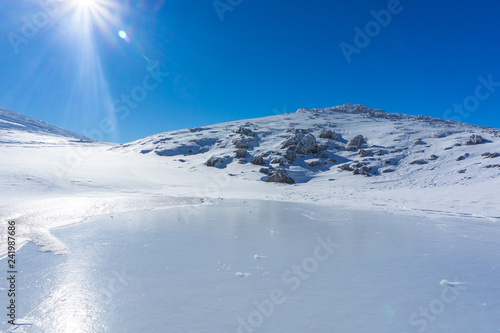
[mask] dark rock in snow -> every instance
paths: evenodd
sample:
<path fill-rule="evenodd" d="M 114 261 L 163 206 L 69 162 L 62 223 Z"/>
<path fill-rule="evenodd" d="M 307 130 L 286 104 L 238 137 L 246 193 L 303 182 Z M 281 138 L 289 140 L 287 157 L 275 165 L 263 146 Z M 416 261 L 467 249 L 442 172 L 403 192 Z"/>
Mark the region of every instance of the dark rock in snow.
<path fill-rule="evenodd" d="M 372 171 L 372 168 L 367 166 L 358 166 L 353 172 L 354 175 L 360 175 L 370 176 L 370 172 Z"/>
<path fill-rule="evenodd" d="M 295 152 L 291 150 L 287 150 L 284 157 L 289 161 L 295 161 L 297 157 L 296 153 Z"/>
<path fill-rule="evenodd" d="M 207 160 L 206 165 L 209 167 L 216 167 L 219 163 L 223 163 L 223 160 L 220 158 L 213 156 Z"/>
<path fill-rule="evenodd" d="M 236 148 L 241 149 L 245 149 L 249 147 L 248 142 L 246 139 L 242 138 L 240 138 L 232 140 L 232 142 L 235 146 Z"/>
<path fill-rule="evenodd" d="M 362 144 L 363 144 L 365 140 L 363 136 L 361 135 L 357 135 L 357 136 L 351 139 L 348 143 L 346 149 L 346 151 L 354 151 L 360 148 Z"/>
<path fill-rule="evenodd" d="M 487 169 L 492 168 L 500 168 L 500 164 L 496 164 L 494 165 L 487 165 L 483 167 L 485 168 L 489 168 Z"/>
<path fill-rule="evenodd" d="M 294 184 L 295 182 L 294 180 L 287 175 L 286 170 L 282 169 L 277 169 L 270 178 L 265 181 L 268 182 L 276 182 L 281 183 Z"/>
<path fill-rule="evenodd" d="M 483 156 L 485 158 L 498 158 L 496 157 L 500 156 L 500 154 L 498 153 L 492 153 L 486 152 L 488 153 L 484 153 L 480 156 Z"/>
<path fill-rule="evenodd" d="M 264 165 L 266 164 L 264 160 L 263 156 L 256 156 L 256 158 L 255 156 L 251 162 L 252 164 L 257 165 Z"/>
<path fill-rule="evenodd" d="M 486 140 L 481 136 L 476 134 L 472 134 L 469 139 L 464 143 L 467 145 L 474 145 L 484 143 Z"/>
<path fill-rule="evenodd" d="M 242 135 L 251 136 L 255 136 L 251 129 L 242 126 L 238 128 L 239 129 L 234 132 L 240 134 Z"/>
<path fill-rule="evenodd" d="M 307 155 L 317 151 L 317 145 L 315 137 L 311 134 L 309 134 L 301 138 L 297 144 L 296 151 L 298 154 L 302 154 Z"/>
<path fill-rule="evenodd" d="M 283 166 L 285 162 L 282 157 L 275 157 L 271 160 L 270 164 L 278 164 Z"/>
<path fill-rule="evenodd" d="M 329 139 L 336 140 L 338 139 L 338 136 L 334 131 L 330 130 L 324 130 L 319 134 L 319 138 Z"/>
<path fill-rule="evenodd" d="M 236 151 L 235 156 L 238 158 L 242 158 L 246 157 L 248 153 L 247 150 L 243 149 L 240 149 Z"/>
<path fill-rule="evenodd" d="M 415 160 L 409 163 L 412 165 L 420 165 L 427 164 L 427 161 L 426 161 L 422 159 L 417 159 L 419 160 Z"/>
<path fill-rule="evenodd" d="M 337 168 L 340 169 L 342 171 L 354 171 L 354 169 L 348 165 L 346 164 L 342 165 L 341 165 Z"/>
<path fill-rule="evenodd" d="M 317 167 L 322 165 L 321 161 L 317 160 L 312 160 L 314 161 L 311 161 L 307 164 L 312 167 Z"/>
<path fill-rule="evenodd" d="M 421 138 L 417 138 L 419 139 L 415 139 L 413 142 L 414 145 L 421 145 L 425 144 L 422 140 Z"/>
<path fill-rule="evenodd" d="M 367 150 L 362 149 L 362 151 L 361 149 L 358 153 L 360 157 L 366 157 L 371 155 L 371 152 Z"/>
<path fill-rule="evenodd" d="M 299 142 L 304 136 L 304 134 L 299 130 L 293 129 L 292 131 L 292 135 L 287 138 L 281 145 L 281 149 L 283 149 L 287 148 L 291 146 L 296 146 Z"/>
<path fill-rule="evenodd" d="M 318 146 L 317 144 L 316 150 L 319 154 L 319 152 L 328 150 L 329 146 L 328 144 L 319 144 Z"/>

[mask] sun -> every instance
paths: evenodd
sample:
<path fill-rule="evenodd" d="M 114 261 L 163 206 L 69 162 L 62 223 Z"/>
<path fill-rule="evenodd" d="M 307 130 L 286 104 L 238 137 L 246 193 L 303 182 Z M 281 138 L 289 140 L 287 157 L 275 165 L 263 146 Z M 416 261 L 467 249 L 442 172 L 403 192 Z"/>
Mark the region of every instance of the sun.
<path fill-rule="evenodd" d="M 116 12 L 119 7 L 115 7 L 116 1 L 112 0 L 66 0 L 68 4 L 66 8 L 68 14 L 72 19 L 73 27 L 83 27 L 97 26 L 100 28 L 105 28 L 113 24 L 115 21 Z"/>
<path fill-rule="evenodd" d="M 96 4 L 96 0 L 74 0 L 77 5 L 80 6 L 87 7 L 91 7 Z"/>

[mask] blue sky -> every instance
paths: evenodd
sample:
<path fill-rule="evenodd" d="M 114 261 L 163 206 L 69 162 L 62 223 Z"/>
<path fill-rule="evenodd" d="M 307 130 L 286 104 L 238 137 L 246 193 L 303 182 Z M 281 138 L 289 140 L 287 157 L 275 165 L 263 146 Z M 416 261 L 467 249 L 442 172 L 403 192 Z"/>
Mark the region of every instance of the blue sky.
<path fill-rule="evenodd" d="M 318 108 L 347 103 L 362 104 L 392 112 L 427 115 L 500 128 L 500 3 L 496 1 L 366 0 L 349 1 L 177 0 L 68 0 L 54 3 L 48 0 L 3 0 L 0 5 L 1 14 L 0 63 L 0 106 L 105 141 L 126 142 L 165 131 L 296 111 L 299 107 Z"/>

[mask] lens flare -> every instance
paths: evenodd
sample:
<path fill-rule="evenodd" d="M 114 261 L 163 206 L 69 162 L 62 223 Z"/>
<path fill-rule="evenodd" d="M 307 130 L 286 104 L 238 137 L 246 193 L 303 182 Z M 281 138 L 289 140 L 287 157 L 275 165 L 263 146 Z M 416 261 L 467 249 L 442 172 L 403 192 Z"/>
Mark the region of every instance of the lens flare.
<path fill-rule="evenodd" d="M 127 33 L 125 31 L 121 30 L 120 30 L 118 34 L 120 38 L 125 39 L 127 38 Z"/>
<path fill-rule="evenodd" d="M 122 18 L 125 9 L 121 2 L 114 0 L 69 0 L 61 2 L 61 17 L 59 34 L 64 41 L 73 64 L 72 69 L 73 82 L 68 88 L 69 98 L 76 107 L 68 107 L 68 112 L 77 109 L 86 111 L 80 114 L 82 125 L 91 129 L 95 128 L 95 119 L 103 119 L 112 124 L 112 128 L 117 129 L 117 122 L 108 81 L 104 72 L 99 49 L 103 44 L 110 48 L 117 47 L 119 39 L 116 34 L 118 27 L 123 26 Z M 118 137 L 118 130 L 114 130 L 109 134 L 114 137 Z M 108 43 L 104 44 L 102 39 L 106 39 Z"/>

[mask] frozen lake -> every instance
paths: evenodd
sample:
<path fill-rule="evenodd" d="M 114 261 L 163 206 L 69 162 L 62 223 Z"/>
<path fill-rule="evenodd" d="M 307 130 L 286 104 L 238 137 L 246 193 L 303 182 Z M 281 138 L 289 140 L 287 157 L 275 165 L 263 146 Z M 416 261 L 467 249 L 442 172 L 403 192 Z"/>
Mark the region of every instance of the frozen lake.
<path fill-rule="evenodd" d="M 310 332 L 500 332 L 500 233 L 497 223 L 479 219 L 425 219 L 379 213 L 355 212 L 317 206 L 273 202 L 224 200 L 206 206 L 141 212 L 102 217 L 85 223 L 53 230 L 54 234 L 68 246 L 69 253 L 64 256 L 38 252 L 36 246 L 28 244 L 18 252 L 17 313 L 21 326 L 11 327 L 3 314 L 0 331 L 27 332 Z M 3 275 L 7 270 L 5 258 L 0 262 Z"/>

